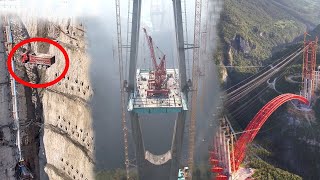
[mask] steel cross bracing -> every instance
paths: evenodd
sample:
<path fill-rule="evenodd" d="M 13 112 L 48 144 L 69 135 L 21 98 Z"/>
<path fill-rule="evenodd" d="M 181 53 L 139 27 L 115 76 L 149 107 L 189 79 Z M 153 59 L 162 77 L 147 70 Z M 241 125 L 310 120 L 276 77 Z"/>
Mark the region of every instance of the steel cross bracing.
<path fill-rule="evenodd" d="M 120 10 L 120 0 L 115 0 L 116 6 L 116 11 L 117 31 L 117 43 L 118 53 L 117 51 L 119 64 L 120 84 L 120 88 L 121 108 L 122 128 L 123 129 L 124 141 L 125 160 L 126 172 L 126 176 L 128 180 L 130 178 L 129 173 L 129 163 L 128 144 L 128 131 L 126 119 L 126 104 L 124 88 L 123 68 L 122 48 L 122 42 L 121 29 Z"/>
<path fill-rule="evenodd" d="M 131 6 L 133 4 L 132 0 L 128 0 L 128 5 L 127 22 L 126 45 L 122 47 L 126 48 L 125 57 L 125 73 L 124 77 L 125 79 L 128 78 L 128 62 L 130 58 L 129 53 L 130 53 L 130 49 L 131 39 L 130 40 L 131 34 L 130 29 L 132 22 L 129 20 L 132 19 L 132 15 Z"/>
<path fill-rule="evenodd" d="M 197 99 L 198 91 L 197 93 L 199 75 L 197 71 L 199 67 L 200 52 L 200 48 L 195 48 L 193 50 L 193 59 L 192 74 L 193 90 L 191 101 L 191 114 L 189 130 L 189 154 L 188 163 L 190 175 L 190 177 L 188 178 L 192 179 L 193 166 L 194 162 L 195 136 L 196 126 L 196 117 L 197 103 Z M 195 12 L 194 33 L 194 45 L 195 47 L 199 47 L 200 45 L 201 18 L 201 8 L 202 0 L 195 0 Z"/>
<path fill-rule="evenodd" d="M 189 37 L 188 31 L 187 14 L 187 3 L 186 1 L 188 0 L 182 0 L 181 3 L 182 5 L 183 3 L 183 16 L 182 16 L 184 35 L 184 41 L 185 49 L 187 50 L 186 53 L 187 67 L 186 65 L 187 69 L 187 72 L 188 78 L 191 78 L 190 71 L 190 59 L 189 52 L 188 50 L 190 45 L 188 41 L 188 35 Z"/>
<path fill-rule="evenodd" d="M 210 21 L 209 14 L 210 16 L 209 9 L 209 1 L 211 0 L 205 0 L 205 12 L 204 14 L 206 15 L 204 20 L 204 25 L 202 33 L 201 42 L 202 40 L 202 44 L 203 48 L 202 46 L 203 53 L 206 53 L 207 49 L 207 45 L 208 31 L 209 31 L 208 27 L 209 19 Z"/>

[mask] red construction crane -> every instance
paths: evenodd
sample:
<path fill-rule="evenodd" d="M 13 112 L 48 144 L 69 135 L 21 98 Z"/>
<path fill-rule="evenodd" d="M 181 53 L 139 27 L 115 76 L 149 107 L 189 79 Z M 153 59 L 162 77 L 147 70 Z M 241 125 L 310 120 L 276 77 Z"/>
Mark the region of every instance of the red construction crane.
<path fill-rule="evenodd" d="M 150 51 L 152 61 L 153 65 L 153 71 L 150 71 L 150 73 L 148 83 L 147 97 L 162 96 L 168 96 L 169 91 L 166 86 L 166 77 L 167 79 L 166 69 L 165 56 L 162 52 L 161 54 L 163 55 L 160 59 L 161 59 L 159 64 L 157 64 L 153 41 L 151 36 L 149 36 L 145 28 L 143 28 L 148 44 Z"/>

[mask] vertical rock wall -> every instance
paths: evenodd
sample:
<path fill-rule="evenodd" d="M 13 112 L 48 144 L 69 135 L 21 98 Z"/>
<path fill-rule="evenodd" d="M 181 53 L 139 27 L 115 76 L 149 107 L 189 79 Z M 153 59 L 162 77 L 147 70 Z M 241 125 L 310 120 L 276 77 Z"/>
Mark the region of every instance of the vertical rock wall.
<path fill-rule="evenodd" d="M 43 115 L 42 135 L 40 138 L 40 149 L 39 153 L 40 163 L 40 175 L 41 179 L 55 179 L 53 180 L 66 179 L 94 179 L 93 166 L 94 168 L 94 159 L 93 155 L 94 147 L 94 135 L 92 127 L 92 122 L 91 111 L 88 102 L 93 94 L 89 77 L 90 58 L 86 52 L 85 28 L 80 20 L 70 19 L 51 20 L 30 18 L 26 16 L 21 19 L 31 37 L 45 37 L 55 40 L 65 48 L 70 58 L 70 67 L 66 76 L 58 83 L 50 87 L 39 90 L 42 105 Z M 31 47 L 35 52 L 51 54 L 55 55 L 56 62 L 48 69 L 39 71 L 40 82 L 47 82 L 59 77 L 65 66 L 65 61 L 63 55 L 60 50 L 53 46 L 45 43 L 34 43 Z"/>
<path fill-rule="evenodd" d="M 0 179 L 14 180 L 14 170 L 12 169 L 16 163 L 16 154 L 15 156 L 16 149 L 14 145 L 15 139 L 14 135 L 12 114 L 11 110 L 12 110 L 9 80 L 9 75 L 6 66 L 6 60 L 5 62 L 6 57 L 4 44 L 2 43 L 4 40 L 4 34 L 2 29 L 0 31 L 0 90 L 0 146 Z M 2 27 L 4 24 L 1 17 L 0 23 L 0 27 Z"/>

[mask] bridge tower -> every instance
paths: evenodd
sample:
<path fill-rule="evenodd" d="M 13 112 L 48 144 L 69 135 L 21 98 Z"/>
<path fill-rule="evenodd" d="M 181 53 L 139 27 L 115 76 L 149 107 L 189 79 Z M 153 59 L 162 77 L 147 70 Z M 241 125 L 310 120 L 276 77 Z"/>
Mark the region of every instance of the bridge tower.
<path fill-rule="evenodd" d="M 165 9 L 164 2 L 162 1 L 151 1 L 150 11 L 150 15 L 152 24 L 153 31 L 160 31 L 162 27 L 163 29 L 164 24 L 165 14 Z"/>
<path fill-rule="evenodd" d="M 129 0 L 128 11 L 127 44 L 122 45 L 120 14 L 120 0 L 116 0 L 117 25 L 118 45 L 118 52 L 120 76 L 121 88 L 122 121 L 125 149 L 125 159 L 127 178 L 129 180 L 129 163 L 128 138 L 128 124 L 131 124 L 131 129 L 135 152 L 135 160 L 137 167 L 139 179 L 144 180 L 152 179 L 157 180 L 167 179 L 172 180 L 178 179 L 178 175 L 182 150 L 182 146 L 185 129 L 185 123 L 187 115 L 187 99 L 190 86 L 187 81 L 185 57 L 184 31 L 183 27 L 181 0 L 173 0 L 172 2 L 174 17 L 176 40 L 176 47 L 178 51 L 178 59 L 179 65 L 178 69 L 166 69 L 167 79 L 166 83 L 170 83 L 176 79 L 179 87 L 167 94 L 157 93 L 148 93 L 147 90 L 154 86 L 149 84 L 149 80 L 153 80 L 149 70 L 141 69 L 137 69 L 139 46 L 139 39 L 142 28 L 140 27 L 142 0 Z M 177 113 L 175 121 L 171 146 L 167 153 L 160 155 L 154 155 L 145 148 L 140 116 L 146 113 L 152 114 L 155 113 Z M 126 48 L 126 58 L 122 58 L 122 48 Z M 126 70 L 128 70 L 128 75 L 121 75 Z M 154 11 L 158 11 L 157 9 L 158 5 L 154 5 Z M 180 95 L 178 99 L 174 99 L 178 94 Z M 150 42 L 151 38 L 148 36 Z"/>
<path fill-rule="evenodd" d="M 315 72 L 316 66 L 316 54 L 317 50 L 318 36 L 315 41 L 313 41 L 307 40 L 307 33 L 305 33 L 304 38 L 304 45 L 303 62 L 302 79 L 303 85 L 302 90 L 300 94 L 306 98 L 311 102 L 316 87 L 315 86 L 316 82 L 315 84 L 316 78 L 315 79 L 316 70 Z"/>

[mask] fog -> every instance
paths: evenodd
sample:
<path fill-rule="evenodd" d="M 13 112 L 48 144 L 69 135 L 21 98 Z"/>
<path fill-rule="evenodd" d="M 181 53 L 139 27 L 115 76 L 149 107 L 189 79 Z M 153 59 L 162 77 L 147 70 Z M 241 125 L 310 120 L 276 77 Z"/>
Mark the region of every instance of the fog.
<path fill-rule="evenodd" d="M 110 1 L 104 4 L 105 10 L 98 16 L 93 16 L 86 19 L 87 36 L 89 46 L 88 51 L 92 59 L 90 76 L 94 92 L 91 104 L 96 141 L 95 144 L 96 150 L 97 170 L 124 167 L 124 161 L 123 138 L 121 125 L 120 106 L 120 92 L 118 62 L 117 58 L 113 58 L 113 47 L 116 47 L 116 37 L 117 39 L 115 16 L 115 6 L 114 1 Z M 199 103 L 197 126 L 197 161 L 204 161 L 203 157 L 207 156 L 208 152 L 208 145 L 211 144 L 210 139 L 214 131 L 210 125 L 213 119 L 212 115 L 216 108 L 219 97 L 218 83 L 216 70 L 212 58 L 213 51 L 216 40 L 214 33 L 215 24 L 211 24 L 208 30 L 210 35 L 207 47 L 208 49 L 206 55 L 201 55 L 201 63 L 205 74 L 200 81 L 199 93 L 206 93 L 198 96 L 201 100 Z M 162 26 L 155 24 L 150 15 L 151 0 L 145 0 L 142 6 L 142 10 L 141 27 L 147 28 L 148 32 L 153 38 L 154 42 L 167 56 L 167 68 L 177 68 L 175 34 L 174 30 L 172 1 L 161 1 L 164 13 Z M 145 115 L 141 117 L 142 127 L 146 149 L 155 154 L 162 154 L 166 152 L 170 149 L 171 141 L 176 114 L 167 115 Z M 139 53 L 138 68 L 150 67 L 150 55 L 144 34 L 140 31 Z M 187 5 L 188 35 L 189 43 L 193 43 L 194 5 L 194 0 L 188 0 Z M 128 5 L 126 0 L 121 0 L 121 6 L 122 36 L 123 44 L 126 44 L 127 8 Z M 187 154 L 187 133 L 185 133 L 184 154 L 185 158 Z M 134 148 L 130 137 L 130 145 L 129 149 L 132 160 Z M 192 62 L 192 50 L 189 50 L 189 57 L 187 56 L 190 66 Z M 219 9 L 215 11 L 211 11 L 212 15 L 217 16 Z M 155 27 L 164 27 L 160 29 Z M 203 102 L 203 106 L 199 104 Z"/>

